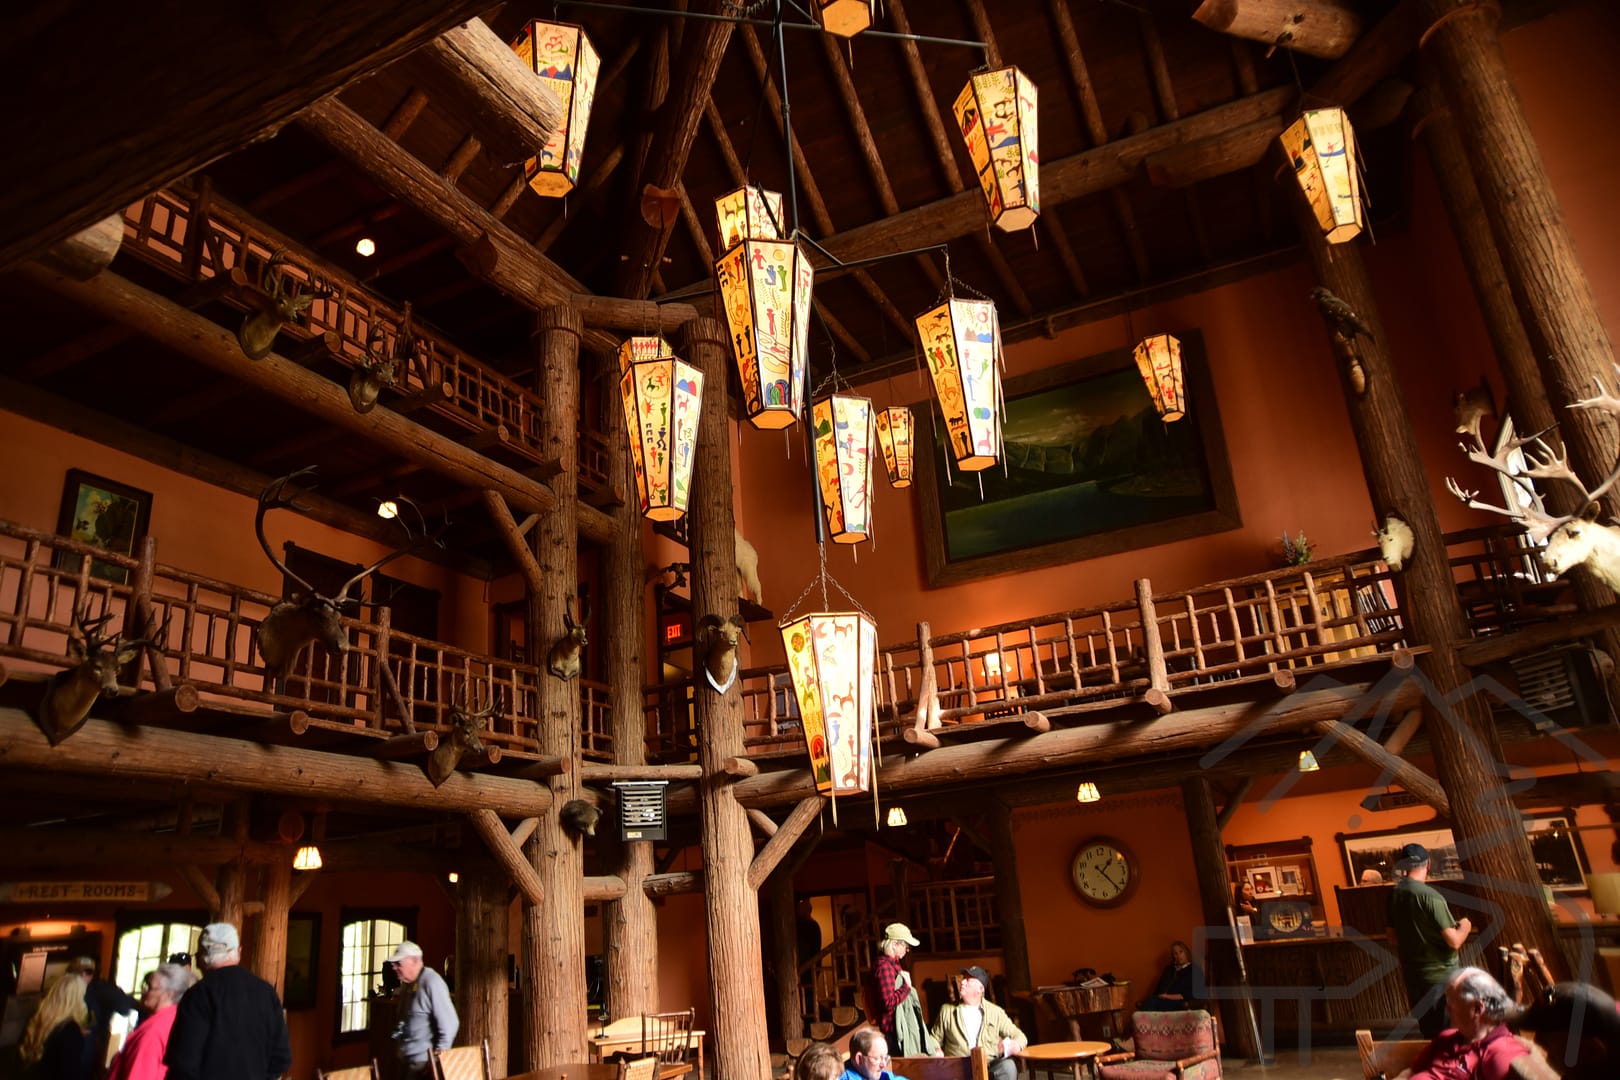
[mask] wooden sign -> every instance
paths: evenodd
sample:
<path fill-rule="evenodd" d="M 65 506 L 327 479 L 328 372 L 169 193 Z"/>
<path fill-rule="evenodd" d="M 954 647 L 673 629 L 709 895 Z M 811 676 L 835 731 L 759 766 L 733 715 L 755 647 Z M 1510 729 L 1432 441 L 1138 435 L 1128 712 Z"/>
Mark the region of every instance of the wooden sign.
<path fill-rule="evenodd" d="M 163 899 L 173 891 L 167 883 L 142 881 L 78 881 L 74 882 L 22 882 L 0 883 L 0 903 L 16 904 L 50 902 L 140 902 Z"/>

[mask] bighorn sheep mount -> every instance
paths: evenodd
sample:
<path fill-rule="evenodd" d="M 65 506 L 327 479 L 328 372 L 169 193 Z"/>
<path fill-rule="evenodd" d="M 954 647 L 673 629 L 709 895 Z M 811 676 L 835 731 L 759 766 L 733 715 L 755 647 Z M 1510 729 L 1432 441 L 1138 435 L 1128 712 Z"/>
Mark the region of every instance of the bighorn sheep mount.
<path fill-rule="evenodd" d="M 548 655 L 548 669 L 552 674 L 565 681 L 571 680 L 581 673 L 581 650 L 588 644 L 587 627 L 591 612 L 587 606 L 578 621 L 573 618 L 572 609 L 573 602 L 571 598 L 566 604 L 563 617 L 567 632 L 551 646 Z"/>
<path fill-rule="evenodd" d="M 1567 454 L 1561 455 L 1543 439 L 1544 434 L 1507 440 L 1495 455 L 1487 453 L 1483 440 L 1476 434 L 1471 449 L 1467 443 L 1461 444 L 1469 459 L 1507 477 L 1527 498 L 1527 504 L 1515 510 L 1479 501 L 1478 492 L 1462 489 L 1453 478 L 1446 478 L 1449 490 L 1470 508 L 1487 510 L 1521 521 L 1532 541 L 1546 544 L 1540 558 L 1554 578 L 1583 563 L 1609 588 L 1620 594 L 1620 528 L 1596 521 L 1601 497 L 1620 479 L 1620 462 L 1596 488 L 1589 489 L 1568 465 Z M 1549 514 L 1530 480 L 1561 480 L 1573 485 L 1582 498 L 1583 510 L 1579 515 L 1560 516 Z M 1620 418 L 1620 396 L 1608 392 L 1599 381 L 1597 395 L 1571 404 L 1569 408 L 1596 408 Z M 1514 451 L 1523 449 L 1526 468 L 1516 472 L 1509 464 Z"/>
<path fill-rule="evenodd" d="M 121 633 L 103 641 L 101 630 L 114 616 L 110 613 L 86 621 L 82 611 L 75 614 L 67 645 L 69 657 L 76 661 L 75 666 L 55 673 L 47 680 L 38 709 L 37 722 L 53 746 L 65 740 L 84 724 L 91 708 L 100 695 L 117 696 L 119 669 L 138 656 L 143 648 L 162 639 L 167 623 L 157 633 L 138 640 L 123 641 Z"/>
<path fill-rule="evenodd" d="M 746 636 L 746 625 L 740 614 L 723 621 L 718 615 L 706 614 L 699 620 L 695 635 L 696 646 L 708 684 L 718 693 L 725 693 L 733 684 L 738 673 L 737 651 L 740 638 Z"/>
<path fill-rule="evenodd" d="M 469 753 L 483 753 L 485 749 L 478 734 L 490 717 L 498 711 L 500 699 L 499 691 L 493 693 L 490 700 L 481 708 L 474 710 L 469 706 L 465 687 L 461 696 L 452 706 L 450 720 L 451 732 L 430 752 L 425 772 L 434 787 L 442 786 L 456 770 L 463 757 Z"/>

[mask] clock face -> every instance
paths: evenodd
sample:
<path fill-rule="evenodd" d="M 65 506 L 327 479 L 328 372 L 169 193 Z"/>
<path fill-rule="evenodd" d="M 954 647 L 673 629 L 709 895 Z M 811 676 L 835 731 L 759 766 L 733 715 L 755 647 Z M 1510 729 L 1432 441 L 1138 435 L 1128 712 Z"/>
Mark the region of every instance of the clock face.
<path fill-rule="evenodd" d="M 1123 903 L 1134 890 L 1137 880 L 1137 867 L 1134 859 L 1126 848 L 1118 841 L 1108 837 L 1097 836 L 1084 842 L 1074 857 L 1071 869 L 1073 880 L 1083 899 L 1096 906 L 1109 907 Z"/>

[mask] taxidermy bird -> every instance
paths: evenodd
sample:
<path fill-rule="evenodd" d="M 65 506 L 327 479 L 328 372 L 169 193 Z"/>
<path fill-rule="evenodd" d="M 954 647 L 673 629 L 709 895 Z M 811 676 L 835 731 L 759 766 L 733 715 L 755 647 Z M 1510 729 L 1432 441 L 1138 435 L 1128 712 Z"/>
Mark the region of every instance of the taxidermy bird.
<path fill-rule="evenodd" d="M 1482 376 L 1479 386 L 1460 392 L 1454 397 L 1454 414 L 1457 424 L 1455 431 L 1460 434 L 1469 434 L 1482 441 L 1480 424 L 1486 415 L 1493 417 L 1498 415 L 1493 391 L 1486 377 Z"/>
<path fill-rule="evenodd" d="M 564 827 L 578 836 L 594 836 L 597 823 L 601 816 L 601 810 L 586 800 L 574 799 L 564 804 L 559 813 L 559 818 Z"/>
<path fill-rule="evenodd" d="M 1366 391 L 1366 377 L 1355 340 L 1358 334 L 1373 342 L 1374 336 L 1351 306 L 1324 287 L 1313 288 L 1311 295 L 1332 333 L 1335 345 L 1345 364 L 1348 381 L 1357 397 Z"/>

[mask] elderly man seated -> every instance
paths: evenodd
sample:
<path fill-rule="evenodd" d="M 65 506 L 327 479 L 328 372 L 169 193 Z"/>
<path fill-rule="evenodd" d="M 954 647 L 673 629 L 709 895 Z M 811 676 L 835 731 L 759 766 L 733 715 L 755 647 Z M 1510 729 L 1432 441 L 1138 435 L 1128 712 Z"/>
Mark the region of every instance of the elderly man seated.
<path fill-rule="evenodd" d="M 1443 1031 L 1422 1051 L 1409 1070 L 1400 1075 L 1407 1080 L 1507 1080 L 1514 1061 L 1531 1053 L 1526 1045 L 1509 1030 L 1504 1021 L 1513 1004 L 1511 997 L 1491 975 L 1479 968 L 1463 968 L 1453 974 L 1446 984 L 1445 999 L 1451 1027 Z"/>
<path fill-rule="evenodd" d="M 891 1058 L 887 1040 L 880 1030 L 868 1027 L 857 1031 L 851 1036 L 849 1044 L 850 1058 L 839 1080 L 906 1080 L 888 1070 Z"/>
<path fill-rule="evenodd" d="M 968 1056 L 975 1046 L 982 1047 L 991 1062 L 989 1072 L 993 1080 L 1014 1080 L 1019 1069 L 1013 1055 L 1023 1050 L 1027 1043 L 1027 1038 L 1001 1007 L 984 999 L 991 978 L 981 966 L 961 968 L 958 1003 L 944 1005 L 932 1029 L 932 1034 L 940 1042 L 942 1056 Z"/>

